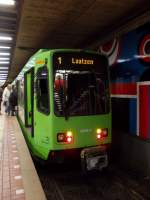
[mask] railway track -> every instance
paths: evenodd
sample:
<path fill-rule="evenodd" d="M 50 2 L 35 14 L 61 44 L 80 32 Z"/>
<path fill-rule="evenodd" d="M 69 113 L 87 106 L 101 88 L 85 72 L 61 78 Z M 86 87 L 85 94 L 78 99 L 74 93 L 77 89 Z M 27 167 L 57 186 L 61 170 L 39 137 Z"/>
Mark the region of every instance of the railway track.
<path fill-rule="evenodd" d="M 139 190 L 136 181 L 130 180 L 128 176 L 122 172 L 114 171 L 117 169 L 109 170 L 106 172 L 100 173 L 94 172 L 90 173 L 86 176 L 81 173 L 80 167 L 73 163 L 70 166 L 66 165 L 62 165 L 60 166 L 56 165 L 44 167 L 37 167 L 37 170 L 46 195 L 48 200 L 146 200 L 150 199 L 150 195 L 147 191 L 143 191 Z"/>

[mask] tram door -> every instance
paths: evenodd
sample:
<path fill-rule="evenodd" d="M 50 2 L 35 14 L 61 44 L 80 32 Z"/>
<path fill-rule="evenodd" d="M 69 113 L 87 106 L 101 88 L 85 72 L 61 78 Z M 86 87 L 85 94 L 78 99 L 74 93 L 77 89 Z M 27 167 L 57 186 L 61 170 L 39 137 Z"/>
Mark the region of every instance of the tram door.
<path fill-rule="evenodd" d="M 25 105 L 26 103 L 25 108 L 25 125 L 27 128 L 29 133 L 31 133 L 32 137 L 34 136 L 33 127 L 33 105 L 34 95 L 33 97 L 34 91 L 34 80 L 33 82 L 34 76 L 34 71 L 35 70 L 31 69 L 25 73 Z"/>
<path fill-rule="evenodd" d="M 44 66 L 37 67 L 37 72 L 36 70 L 34 82 L 35 82 L 34 88 L 35 92 L 34 97 L 34 125 L 35 141 L 42 146 L 43 145 L 48 144 L 50 140 L 49 139 L 50 118 L 49 115 L 50 111 L 49 92 L 49 81 L 48 77 L 49 73 L 47 66 L 44 65 Z"/>

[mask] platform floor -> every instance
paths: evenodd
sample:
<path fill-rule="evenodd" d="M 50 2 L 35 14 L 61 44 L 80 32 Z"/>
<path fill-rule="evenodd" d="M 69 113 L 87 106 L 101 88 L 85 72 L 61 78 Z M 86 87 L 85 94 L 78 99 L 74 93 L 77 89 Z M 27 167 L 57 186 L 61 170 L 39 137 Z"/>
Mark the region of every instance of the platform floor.
<path fill-rule="evenodd" d="M 46 198 L 38 176 L 36 171 L 26 144 L 20 128 L 18 123 L 16 117 L 7 116 L 4 112 L 0 116 L 0 200 L 36 200 L 45 200 Z"/>

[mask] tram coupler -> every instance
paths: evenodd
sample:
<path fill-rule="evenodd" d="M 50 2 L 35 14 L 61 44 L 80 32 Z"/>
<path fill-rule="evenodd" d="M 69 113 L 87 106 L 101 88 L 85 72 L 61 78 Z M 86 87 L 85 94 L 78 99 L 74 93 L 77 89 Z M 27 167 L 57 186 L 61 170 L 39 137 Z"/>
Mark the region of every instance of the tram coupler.
<path fill-rule="evenodd" d="M 105 146 L 98 146 L 94 147 L 91 147 L 83 149 L 82 150 L 80 154 L 81 158 L 81 165 L 83 172 L 86 172 L 92 170 L 100 170 L 100 171 L 104 168 L 108 166 L 108 158 Z"/>

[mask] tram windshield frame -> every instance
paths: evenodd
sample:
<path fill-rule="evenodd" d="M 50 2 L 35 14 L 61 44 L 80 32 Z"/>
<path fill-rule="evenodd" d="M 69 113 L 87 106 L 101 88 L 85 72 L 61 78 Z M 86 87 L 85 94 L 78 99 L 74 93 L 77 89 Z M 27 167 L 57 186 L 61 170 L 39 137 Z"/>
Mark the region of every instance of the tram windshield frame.
<path fill-rule="evenodd" d="M 109 87 L 108 64 L 106 57 L 98 54 L 81 52 L 56 52 L 53 56 L 53 69 L 54 103 L 54 112 L 56 116 L 62 116 L 66 118 L 66 119 L 70 116 L 82 116 L 95 115 L 108 114 L 110 110 L 110 102 Z"/>

